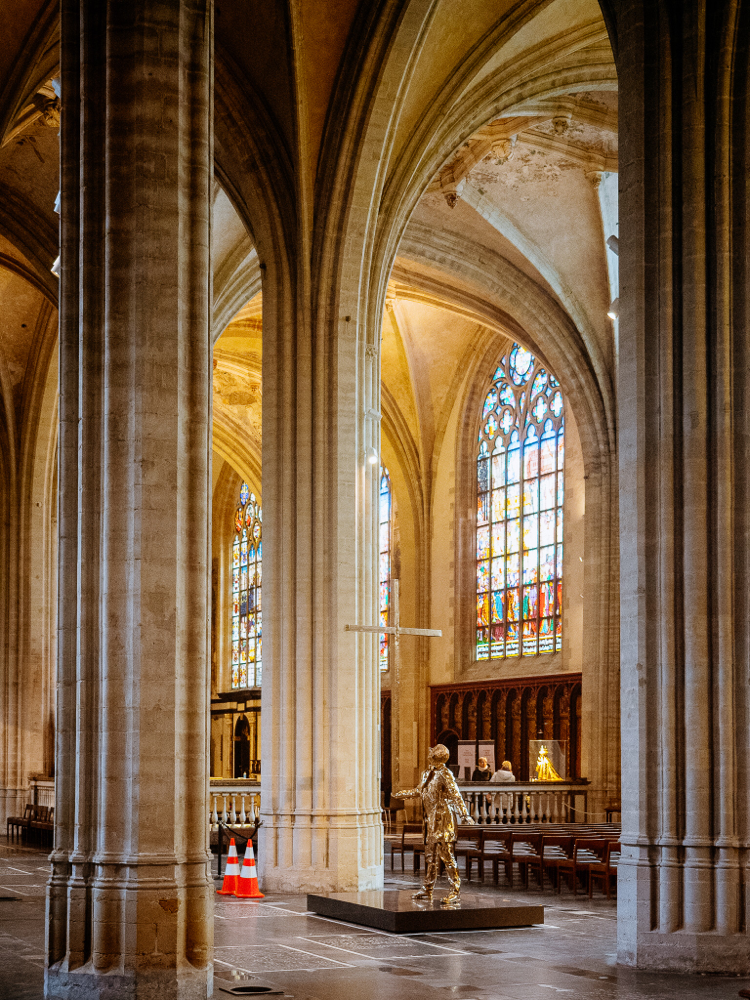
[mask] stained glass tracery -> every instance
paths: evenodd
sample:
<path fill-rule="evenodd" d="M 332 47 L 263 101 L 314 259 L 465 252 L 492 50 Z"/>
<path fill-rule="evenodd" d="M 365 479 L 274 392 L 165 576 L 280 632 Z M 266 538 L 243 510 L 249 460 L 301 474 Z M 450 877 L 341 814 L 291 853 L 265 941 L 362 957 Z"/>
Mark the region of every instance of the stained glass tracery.
<path fill-rule="evenodd" d="M 261 598 L 262 576 L 262 513 L 260 505 L 247 484 L 243 482 L 240 490 L 239 503 L 234 514 L 234 537 L 232 547 L 232 646 L 231 685 L 234 690 L 260 686 L 262 681 L 262 621 Z"/>
<path fill-rule="evenodd" d="M 564 404 L 559 382 L 524 348 L 516 343 L 497 368 L 483 405 L 477 462 L 477 530 L 476 535 L 477 591 L 476 656 L 478 660 L 553 652 L 562 648 L 562 615 Z"/>
<path fill-rule="evenodd" d="M 390 478 L 387 469 L 381 465 L 380 470 L 379 503 L 379 604 L 380 624 L 388 628 L 390 617 L 391 575 L 391 526 L 392 502 Z M 379 659 L 381 671 L 387 671 L 389 667 L 390 634 L 380 632 Z"/>

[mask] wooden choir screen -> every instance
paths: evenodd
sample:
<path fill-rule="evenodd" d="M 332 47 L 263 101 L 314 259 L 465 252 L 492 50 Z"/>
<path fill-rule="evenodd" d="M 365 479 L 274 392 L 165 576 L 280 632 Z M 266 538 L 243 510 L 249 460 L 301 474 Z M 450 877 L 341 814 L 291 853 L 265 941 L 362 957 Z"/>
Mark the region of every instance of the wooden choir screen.
<path fill-rule="evenodd" d="M 431 686 L 431 746 L 438 742 L 445 744 L 451 752 L 451 763 L 456 763 L 458 740 L 494 741 L 496 763 L 506 759 L 512 762 L 515 775 L 519 781 L 529 781 L 528 742 L 533 739 L 556 739 L 568 741 L 568 776 L 574 779 L 580 777 L 581 745 L 581 673 Z"/>

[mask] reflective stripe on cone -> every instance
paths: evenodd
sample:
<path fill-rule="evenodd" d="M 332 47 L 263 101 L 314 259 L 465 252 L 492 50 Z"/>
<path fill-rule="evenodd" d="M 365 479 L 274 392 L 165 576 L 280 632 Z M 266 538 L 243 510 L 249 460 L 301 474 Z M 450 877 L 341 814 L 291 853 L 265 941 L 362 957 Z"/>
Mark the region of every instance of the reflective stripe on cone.
<path fill-rule="evenodd" d="M 264 894 L 260 892 L 258 883 L 254 856 L 251 839 L 247 843 L 246 851 L 244 856 L 242 869 L 234 895 L 239 898 L 264 898 Z"/>
<path fill-rule="evenodd" d="M 230 841 L 229 852 L 227 856 L 224 879 L 221 889 L 217 890 L 217 894 L 226 895 L 234 895 L 237 888 L 240 872 L 239 861 L 234 837 Z"/>

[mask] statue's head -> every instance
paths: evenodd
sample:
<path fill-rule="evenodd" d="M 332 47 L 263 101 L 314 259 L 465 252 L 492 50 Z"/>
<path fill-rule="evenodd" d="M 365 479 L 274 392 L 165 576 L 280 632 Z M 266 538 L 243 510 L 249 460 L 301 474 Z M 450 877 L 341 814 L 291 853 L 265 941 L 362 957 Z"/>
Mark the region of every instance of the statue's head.
<path fill-rule="evenodd" d="M 428 753 L 428 764 L 431 766 L 439 764 L 444 764 L 449 760 L 450 754 L 449 750 L 443 744 L 438 744 L 434 747 L 429 748 Z"/>

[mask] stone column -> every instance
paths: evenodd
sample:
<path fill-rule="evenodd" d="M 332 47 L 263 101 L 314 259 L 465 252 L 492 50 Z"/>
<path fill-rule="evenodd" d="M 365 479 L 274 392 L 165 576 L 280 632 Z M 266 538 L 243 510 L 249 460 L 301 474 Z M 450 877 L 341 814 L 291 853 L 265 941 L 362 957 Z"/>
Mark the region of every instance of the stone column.
<path fill-rule="evenodd" d="M 208 593 L 210 408 L 210 237 L 212 0 L 62 0 L 62 228 L 61 232 L 59 614 L 56 774 L 56 840 L 48 892 L 46 997 L 204 998 L 212 994 L 212 886 L 208 866 Z"/>
<path fill-rule="evenodd" d="M 621 523 L 621 655 L 623 854 L 619 869 L 618 952 L 621 963 L 652 969 L 747 973 L 750 969 L 748 930 L 748 660 L 750 649 L 748 507 L 748 461 L 747 194 L 747 15 L 740 19 L 737 4 L 720 1 L 707 8 L 697 0 L 628 0 L 617 5 L 618 71 L 620 86 L 620 343 L 619 396 Z"/>
<path fill-rule="evenodd" d="M 263 890 L 290 892 L 356 890 L 382 886 L 383 845 L 379 803 L 379 749 L 377 728 L 381 703 L 376 636 L 345 632 L 345 625 L 377 623 L 377 517 L 379 428 L 366 414 L 378 405 L 377 350 L 360 339 L 352 315 L 314 320 L 301 308 L 299 318 L 285 329 L 274 328 L 274 313 L 264 315 L 263 385 L 264 655 L 262 742 L 262 825 L 260 833 L 259 864 Z"/>

